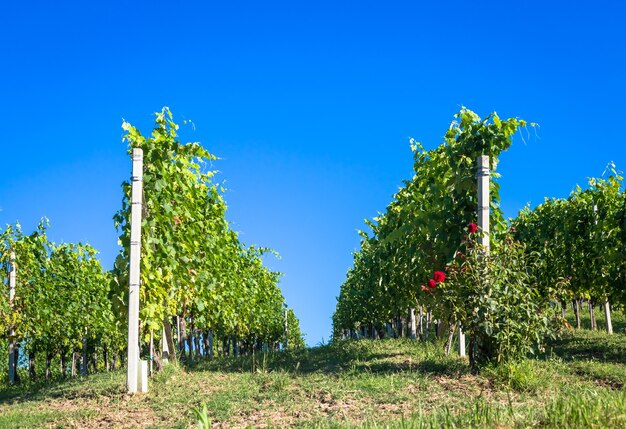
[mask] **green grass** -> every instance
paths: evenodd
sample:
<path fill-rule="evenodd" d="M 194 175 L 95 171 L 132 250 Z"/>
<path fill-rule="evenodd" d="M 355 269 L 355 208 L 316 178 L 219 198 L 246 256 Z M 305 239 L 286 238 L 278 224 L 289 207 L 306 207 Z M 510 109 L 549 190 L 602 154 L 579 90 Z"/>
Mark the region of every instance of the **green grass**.
<path fill-rule="evenodd" d="M 192 410 L 206 408 L 206 418 L 216 427 L 400 428 L 481 427 L 626 428 L 626 335 L 617 331 L 613 336 L 584 330 L 567 333 L 536 359 L 486 368 L 478 375 L 470 374 L 467 362 L 456 355 L 444 357 L 442 344 L 434 342 L 420 343 L 408 340 L 356 341 L 341 342 L 302 351 L 234 359 L 222 358 L 197 363 L 184 368 L 171 365 L 151 380 L 149 394 L 130 396 L 124 392 L 125 374 L 119 371 L 65 381 L 0 388 L 0 428 L 128 427 L 177 428 L 197 427 L 197 417 Z M 619 324 L 624 320 L 615 314 Z"/>

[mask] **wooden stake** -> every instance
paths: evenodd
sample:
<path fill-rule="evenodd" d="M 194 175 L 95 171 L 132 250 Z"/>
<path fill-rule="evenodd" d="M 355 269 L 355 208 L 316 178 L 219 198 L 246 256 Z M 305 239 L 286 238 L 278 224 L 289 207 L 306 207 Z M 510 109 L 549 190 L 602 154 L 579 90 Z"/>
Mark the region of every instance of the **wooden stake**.
<path fill-rule="evenodd" d="M 80 370 L 80 375 L 85 376 L 86 376 L 88 372 L 87 351 L 87 339 L 85 335 L 83 335 L 82 340 L 82 358 Z"/>
<path fill-rule="evenodd" d="M 596 329 L 597 331 L 597 324 L 595 316 L 594 305 L 591 299 L 589 300 L 588 301 L 588 306 L 590 317 L 591 330 L 595 331 Z"/>
<path fill-rule="evenodd" d="M 420 303 L 419 307 L 418 326 L 418 332 L 421 340 L 424 336 L 423 315 L 423 307 Z"/>
<path fill-rule="evenodd" d="M 580 300 L 581 299 L 577 298 L 573 300 L 573 306 L 574 312 L 576 317 L 577 329 L 581 329 L 581 314 L 580 316 L 581 309 Z"/>
<path fill-rule="evenodd" d="M 127 389 L 129 393 L 137 393 L 139 361 L 139 298 L 140 276 L 141 232 L 142 210 L 143 149 L 134 148 L 132 152 L 132 179 L 131 202 L 131 217 L 130 226 L 131 230 L 130 245 L 129 290 L 129 300 L 128 311 L 129 323 L 128 327 L 127 364 Z"/>

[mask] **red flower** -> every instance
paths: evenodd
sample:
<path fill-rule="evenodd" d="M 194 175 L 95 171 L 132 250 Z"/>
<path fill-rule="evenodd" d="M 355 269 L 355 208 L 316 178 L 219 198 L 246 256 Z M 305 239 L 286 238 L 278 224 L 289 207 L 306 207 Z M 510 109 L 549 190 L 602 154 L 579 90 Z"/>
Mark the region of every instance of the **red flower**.
<path fill-rule="evenodd" d="M 432 279 L 431 278 L 428 282 L 428 287 L 431 288 L 431 289 L 436 287 L 436 281 Z"/>
<path fill-rule="evenodd" d="M 436 271 L 433 276 L 434 281 L 438 283 L 444 282 L 446 277 L 445 273 L 441 271 Z"/>
<path fill-rule="evenodd" d="M 514 226 L 510 228 L 511 233 L 512 232 L 516 232 L 516 226 L 515 228 Z"/>
<path fill-rule="evenodd" d="M 468 226 L 468 232 L 471 234 L 476 233 L 478 227 L 477 226 L 475 223 L 470 223 Z"/>

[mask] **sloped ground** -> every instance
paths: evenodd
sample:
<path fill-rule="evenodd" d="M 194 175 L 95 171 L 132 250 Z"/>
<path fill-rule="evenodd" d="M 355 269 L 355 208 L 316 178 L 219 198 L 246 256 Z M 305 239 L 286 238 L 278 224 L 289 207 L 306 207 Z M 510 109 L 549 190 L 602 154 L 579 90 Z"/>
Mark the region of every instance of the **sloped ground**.
<path fill-rule="evenodd" d="M 0 427 L 15 428 L 48 427 L 130 428 L 139 427 L 172 428 L 198 427 L 192 409 L 205 405 L 213 427 L 403 427 L 626 427 L 626 334 L 617 333 L 610 337 L 601 332 L 580 331 L 567 334 L 539 359 L 488 369 L 478 376 L 469 373 L 466 361 L 454 356 L 444 357 L 441 344 L 398 340 L 342 342 L 297 352 L 237 359 L 218 359 L 182 368 L 170 366 L 151 381 L 149 394 L 132 396 L 124 394 L 125 373 L 119 371 L 41 386 L 31 385 L 0 390 Z M 621 331 L 623 323 L 618 317 L 617 329 Z"/>

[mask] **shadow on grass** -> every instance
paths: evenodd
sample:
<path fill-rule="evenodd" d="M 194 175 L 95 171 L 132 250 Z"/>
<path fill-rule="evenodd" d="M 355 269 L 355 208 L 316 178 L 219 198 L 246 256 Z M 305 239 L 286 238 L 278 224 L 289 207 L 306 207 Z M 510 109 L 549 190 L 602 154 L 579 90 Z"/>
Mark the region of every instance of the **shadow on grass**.
<path fill-rule="evenodd" d="M 547 350 L 546 356 L 555 355 L 560 357 L 566 361 L 585 361 L 589 360 L 610 363 L 626 364 L 626 335 L 618 332 L 610 335 L 603 332 L 582 330 L 578 330 L 565 333 L 560 339 L 552 341 Z"/>
<path fill-rule="evenodd" d="M 203 359 L 185 363 L 184 368 L 190 372 L 217 371 L 238 373 L 249 372 L 284 372 L 295 375 L 320 374 L 358 374 L 364 372 L 371 374 L 418 373 L 428 375 L 460 376 L 469 373 L 467 361 L 458 358 L 456 354 L 446 357 L 443 351 L 443 343 L 436 341 L 419 341 L 404 339 L 390 340 L 356 340 L 338 341 L 314 348 L 261 354 L 236 358 L 221 357 L 210 360 Z M 626 377 L 617 373 L 626 362 L 626 335 L 617 332 L 612 335 L 584 330 L 565 333 L 562 338 L 551 343 L 542 358 L 548 359 L 552 356 L 558 356 L 566 362 L 579 362 L 583 364 L 590 361 L 606 364 L 607 368 L 572 368 L 573 371 L 585 372 L 590 378 L 597 379 L 619 388 L 623 387 Z M 27 382 L 20 386 L 0 387 L 0 404 L 37 401 L 47 398 L 61 398 L 72 399 L 102 396 L 116 397 L 124 395 L 124 369 L 111 373 L 103 373 L 67 380 L 59 379 L 46 382 L 32 383 Z"/>
<path fill-rule="evenodd" d="M 0 387 L 0 405 L 9 404 L 18 402 L 37 401 L 48 399 L 65 398 L 63 399 L 91 398 L 101 396 L 122 395 L 125 391 L 124 386 L 118 381 L 122 379 L 118 372 L 96 374 L 85 377 L 78 377 L 65 379 L 61 378 L 45 381 L 40 381 L 34 382 L 28 381 L 15 386 L 4 386 Z"/>
<path fill-rule="evenodd" d="M 200 361 L 186 364 L 188 369 L 194 371 L 223 371 L 230 372 L 283 371 L 296 374 L 309 374 L 314 373 L 335 374 L 362 371 L 371 373 L 384 374 L 404 372 L 418 372 L 424 374 L 454 376 L 469 373 L 467 361 L 459 359 L 457 355 L 445 357 L 442 343 L 435 341 L 420 342 L 413 340 L 349 340 L 336 342 L 315 348 L 236 358 L 217 358 L 211 361 Z M 601 332 L 582 330 L 566 332 L 561 338 L 550 343 L 545 353 L 539 359 L 548 359 L 552 356 L 557 356 L 567 362 L 578 361 L 594 361 L 615 364 L 626 364 L 626 335 L 618 332 L 612 335 Z"/>
<path fill-rule="evenodd" d="M 263 354 L 233 358 L 219 358 L 209 361 L 204 360 L 187 363 L 187 369 L 193 371 L 261 372 L 276 371 L 283 371 L 295 374 L 311 374 L 316 373 L 331 374 L 367 372 L 371 374 L 387 374 L 405 372 L 418 372 L 426 374 L 456 375 L 468 372 L 467 363 L 455 356 L 445 357 L 443 350 L 443 345 L 438 342 L 421 342 L 413 340 L 349 340 L 334 342 L 330 344 L 309 349 Z"/>

